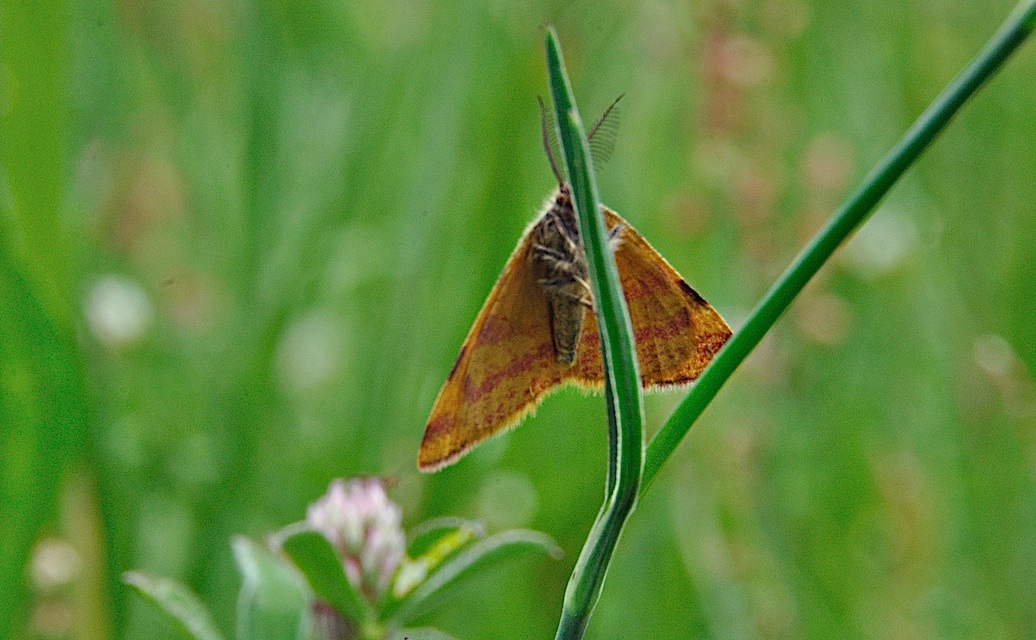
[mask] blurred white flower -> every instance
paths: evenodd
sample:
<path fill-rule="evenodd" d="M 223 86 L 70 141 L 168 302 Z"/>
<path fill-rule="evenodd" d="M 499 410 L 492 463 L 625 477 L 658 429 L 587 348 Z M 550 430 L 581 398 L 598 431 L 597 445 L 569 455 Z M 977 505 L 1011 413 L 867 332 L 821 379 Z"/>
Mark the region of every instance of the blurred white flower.
<path fill-rule="evenodd" d="M 38 542 L 33 552 L 30 564 L 30 576 L 34 587 L 41 591 L 51 590 L 69 584 L 77 577 L 82 563 L 78 552 L 67 542 L 61 539 L 51 537 L 47 537 Z"/>
<path fill-rule="evenodd" d="M 339 552 L 349 581 L 375 603 L 386 591 L 405 553 L 406 543 L 401 523 L 402 516 L 400 508 L 389 500 L 379 480 L 374 477 L 345 481 L 338 478 L 332 482 L 326 494 L 308 507 L 306 523 L 324 535 Z"/>
<path fill-rule="evenodd" d="M 345 367 L 345 357 L 348 345 L 342 320 L 331 313 L 323 310 L 315 310 L 295 321 L 288 327 L 278 346 L 277 353 L 277 364 L 281 379 L 290 390 L 299 393 L 315 392 L 327 387 Z"/>
<path fill-rule="evenodd" d="M 85 312 L 89 328 L 95 337 L 106 346 L 117 348 L 132 344 L 140 340 L 150 326 L 153 316 L 152 306 L 144 290 L 131 279 L 120 275 L 109 275 L 101 278 L 93 285 L 87 296 Z"/>

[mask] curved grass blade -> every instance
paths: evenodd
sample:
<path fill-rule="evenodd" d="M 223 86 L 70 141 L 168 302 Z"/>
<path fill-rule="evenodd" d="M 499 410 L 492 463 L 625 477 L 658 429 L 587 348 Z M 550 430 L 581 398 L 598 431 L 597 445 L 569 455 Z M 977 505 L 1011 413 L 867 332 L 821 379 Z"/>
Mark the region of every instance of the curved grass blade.
<path fill-rule="evenodd" d="M 608 244 L 607 231 L 602 214 L 587 141 L 565 69 L 556 33 L 550 27 L 546 36 L 548 74 L 562 148 L 587 260 L 602 350 L 609 431 L 609 460 L 606 499 L 578 559 L 567 588 L 556 639 L 574 639 L 582 636 L 602 589 L 608 566 L 624 524 L 636 503 L 643 465 L 644 443 L 642 392 L 631 323 L 614 258 Z"/>

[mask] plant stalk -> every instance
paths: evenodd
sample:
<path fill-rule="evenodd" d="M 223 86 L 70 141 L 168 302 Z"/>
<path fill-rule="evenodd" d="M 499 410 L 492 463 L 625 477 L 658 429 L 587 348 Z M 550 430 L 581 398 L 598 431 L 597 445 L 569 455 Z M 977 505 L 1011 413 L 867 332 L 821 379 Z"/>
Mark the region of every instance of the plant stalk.
<path fill-rule="evenodd" d="M 896 182 L 945 128 L 960 109 L 1003 65 L 1010 56 L 1036 28 L 1036 0 L 1024 0 L 974 59 L 926 110 L 803 250 L 769 290 L 741 328 L 715 357 L 687 395 L 649 444 L 640 492 L 644 493 L 662 466 L 727 380 L 752 351 L 806 285 L 847 237 L 861 225 Z"/>
<path fill-rule="evenodd" d="M 555 32 L 551 27 L 545 37 L 551 90 L 559 136 L 587 261 L 602 351 L 609 427 L 609 459 L 606 498 L 581 552 L 567 588 L 556 640 L 573 640 L 581 638 L 603 587 L 608 566 L 623 527 L 637 501 L 644 460 L 643 400 L 632 328 L 601 208 L 586 135 L 574 101 Z"/>

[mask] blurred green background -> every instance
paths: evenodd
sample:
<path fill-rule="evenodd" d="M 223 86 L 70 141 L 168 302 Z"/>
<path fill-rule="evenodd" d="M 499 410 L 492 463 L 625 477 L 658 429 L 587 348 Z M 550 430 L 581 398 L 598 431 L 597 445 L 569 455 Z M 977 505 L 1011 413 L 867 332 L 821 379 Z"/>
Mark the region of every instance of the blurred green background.
<path fill-rule="evenodd" d="M 491 530 L 529 526 L 556 536 L 567 556 L 523 561 L 486 575 L 426 621 L 462 639 L 551 638 L 569 572 L 602 498 L 605 437 L 602 401 L 570 390 L 552 397 L 520 428 L 434 476 L 418 475 L 413 464 L 428 410 L 482 301 L 523 229 L 554 185 L 541 148 L 535 95 L 546 93 L 542 25 L 556 24 L 584 116 L 590 119 L 625 91 L 619 144 L 600 178 L 603 199 L 633 223 L 735 327 L 847 192 L 993 32 L 1013 5 L 1005 0 L 846 1 L 766 0 L 511 2 L 142 0 L 59 2 L 0 1 L 0 480 L 0 627 L 16 638 L 162 638 L 160 622 L 117 581 L 130 567 L 179 578 L 195 588 L 230 633 L 238 578 L 231 560 L 230 535 L 260 536 L 298 518 L 335 476 L 389 475 L 408 524 L 443 514 L 485 519 Z M 1036 638 L 1036 173 L 1036 52 L 1030 44 L 967 109 L 852 242 L 826 267 L 695 427 L 630 521 L 588 634 L 592 638 Z M 657 428 L 681 394 L 649 397 L 648 428 Z"/>

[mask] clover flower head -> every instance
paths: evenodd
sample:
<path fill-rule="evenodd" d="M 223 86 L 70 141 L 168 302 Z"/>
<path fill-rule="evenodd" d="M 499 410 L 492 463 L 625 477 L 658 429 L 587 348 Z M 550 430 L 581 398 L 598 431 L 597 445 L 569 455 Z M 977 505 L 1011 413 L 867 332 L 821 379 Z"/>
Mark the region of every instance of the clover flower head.
<path fill-rule="evenodd" d="M 342 559 L 347 578 L 370 600 L 375 603 L 386 592 L 397 569 L 405 554 L 406 546 L 405 536 L 401 524 L 402 516 L 400 508 L 388 498 L 380 481 L 376 478 L 360 478 L 347 481 L 340 479 L 332 481 L 326 494 L 308 507 L 306 520 L 308 525 L 325 536 L 333 545 Z"/>

